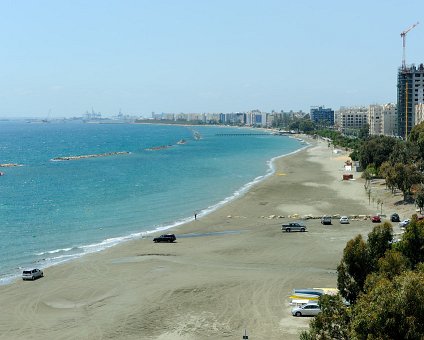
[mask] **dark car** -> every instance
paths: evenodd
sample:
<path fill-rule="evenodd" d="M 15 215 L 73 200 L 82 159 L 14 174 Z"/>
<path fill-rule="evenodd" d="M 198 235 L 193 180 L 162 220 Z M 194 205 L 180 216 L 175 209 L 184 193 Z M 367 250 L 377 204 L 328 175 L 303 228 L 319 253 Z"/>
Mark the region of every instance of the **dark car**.
<path fill-rule="evenodd" d="M 374 223 L 380 223 L 381 221 L 381 220 L 380 216 L 376 215 L 374 216 L 372 216 L 371 221 Z"/>
<path fill-rule="evenodd" d="M 162 235 L 153 239 L 153 240 L 155 243 L 162 242 L 166 242 L 171 243 L 177 240 L 174 234 L 165 234 L 163 235 Z"/>
<path fill-rule="evenodd" d="M 321 224 L 326 225 L 331 225 L 332 223 L 332 221 L 331 216 L 323 215 L 325 216 L 322 216 L 321 220 Z"/>
<path fill-rule="evenodd" d="M 397 213 L 393 213 L 390 217 L 391 222 L 400 222 L 400 218 L 398 214 Z"/>

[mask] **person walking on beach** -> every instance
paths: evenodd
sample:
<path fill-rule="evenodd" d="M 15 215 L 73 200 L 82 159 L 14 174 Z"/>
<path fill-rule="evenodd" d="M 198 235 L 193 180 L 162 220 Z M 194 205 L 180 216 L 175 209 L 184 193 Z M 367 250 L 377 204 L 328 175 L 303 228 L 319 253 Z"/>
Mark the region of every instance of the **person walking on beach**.
<path fill-rule="evenodd" d="M 197 220 L 197 212 L 194 212 L 194 219 Z"/>

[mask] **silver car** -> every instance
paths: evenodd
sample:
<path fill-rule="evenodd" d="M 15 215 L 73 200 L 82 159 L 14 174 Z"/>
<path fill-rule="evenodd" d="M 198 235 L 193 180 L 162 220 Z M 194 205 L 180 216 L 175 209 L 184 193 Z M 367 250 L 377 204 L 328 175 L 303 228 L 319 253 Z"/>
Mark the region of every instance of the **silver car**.
<path fill-rule="evenodd" d="M 43 271 L 39 269 L 31 269 L 27 270 L 24 270 L 22 274 L 22 279 L 25 280 L 35 280 L 35 279 L 43 277 Z"/>
<path fill-rule="evenodd" d="M 302 316 L 314 316 L 318 315 L 321 311 L 321 310 L 318 304 L 314 303 L 309 303 L 300 307 L 296 307 L 292 309 L 292 315 L 295 316 L 299 317 Z"/>
<path fill-rule="evenodd" d="M 409 219 L 406 219 L 404 220 L 399 223 L 399 226 L 401 229 L 407 227 L 405 226 L 409 225 L 410 221 Z"/>
<path fill-rule="evenodd" d="M 346 216 L 342 216 L 340 219 L 340 224 L 349 224 L 349 218 Z"/>

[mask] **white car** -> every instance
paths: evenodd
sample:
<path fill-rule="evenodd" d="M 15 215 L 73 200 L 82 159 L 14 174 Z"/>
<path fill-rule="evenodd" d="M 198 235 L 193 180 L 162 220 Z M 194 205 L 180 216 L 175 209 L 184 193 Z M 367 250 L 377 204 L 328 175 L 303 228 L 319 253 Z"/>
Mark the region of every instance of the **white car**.
<path fill-rule="evenodd" d="M 342 216 L 340 219 L 340 223 L 343 224 L 348 224 L 350 223 L 348 217 L 346 216 Z"/>
<path fill-rule="evenodd" d="M 404 228 L 411 222 L 409 221 L 411 220 L 408 219 L 404 220 L 400 222 L 399 221 L 399 226 L 400 228 Z"/>
<path fill-rule="evenodd" d="M 22 279 L 25 280 L 35 280 L 35 279 L 43 277 L 43 271 L 39 269 L 27 269 L 29 270 L 24 270 L 22 274 Z"/>
<path fill-rule="evenodd" d="M 321 311 L 321 310 L 318 304 L 314 303 L 308 303 L 300 307 L 296 307 L 292 309 L 292 315 L 295 316 L 299 317 L 302 316 L 314 316 L 318 315 Z"/>

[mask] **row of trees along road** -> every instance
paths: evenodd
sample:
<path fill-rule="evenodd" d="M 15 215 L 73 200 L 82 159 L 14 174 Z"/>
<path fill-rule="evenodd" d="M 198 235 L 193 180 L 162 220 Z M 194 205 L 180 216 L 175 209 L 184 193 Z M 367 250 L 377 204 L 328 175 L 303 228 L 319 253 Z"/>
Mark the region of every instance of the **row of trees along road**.
<path fill-rule="evenodd" d="M 363 175 L 367 181 L 376 177 L 384 178 L 388 187 L 393 191 L 400 190 L 403 194 L 405 200 L 411 200 L 415 199 L 416 204 L 422 209 L 424 205 L 424 189 L 423 184 L 424 178 L 423 174 L 424 166 L 424 122 L 413 128 L 407 141 L 401 140 L 393 137 L 381 136 L 376 136 L 370 137 L 362 141 L 357 151 L 356 155 L 362 167 L 365 169 Z"/>
<path fill-rule="evenodd" d="M 337 269 L 338 275 L 338 288 L 341 294 L 336 296 L 323 295 L 320 299 L 321 313 L 310 322 L 309 330 L 301 333 L 300 340 L 329 339 L 424 339 L 424 221 L 418 221 L 415 214 L 399 242 L 393 242 L 393 234 L 392 225 L 388 222 L 375 226 L 366 240 L 360 235 L 349 241 L 345 247 L 341 261 Z M 349 307 L 343 302 L 342 297 L 351 303 Z"/>
<path fill-rule="evenodd" d="M 338 275 L 337 284 L 340 294 L 336 296 L 323 295 L 320 299 L 321 313 L 310 322 L 309 330 L 301 333 L 300 340 L 323 339 L 424 339 L 424 220 L 418 220 L 414 214 L 402 237 L 398 242 L 394 242 L 392 225 L 388 222 L 375 226 L 366 240 L 360 234 L 347 243 L 337 270 Z M 412 188 L 416 189 L 414 194 L 415 202 L 421 209 L 424 205 L 423 175 L 424 165 L 424 123 L 413 127 L 408 141 L 384 136 L 374 136 L 363 139 L 351 155 L 352 159 L 360 161 L 361 166 L 365 169 L 364 176 L 366 180 L 379 176 L 385 179 L 388 187 L 393 191 L 397 189 L 403 193 L 405 200 L 413 198 Z M 350 302 L 350 306 L 346 305 L 343 300 Z"/>

